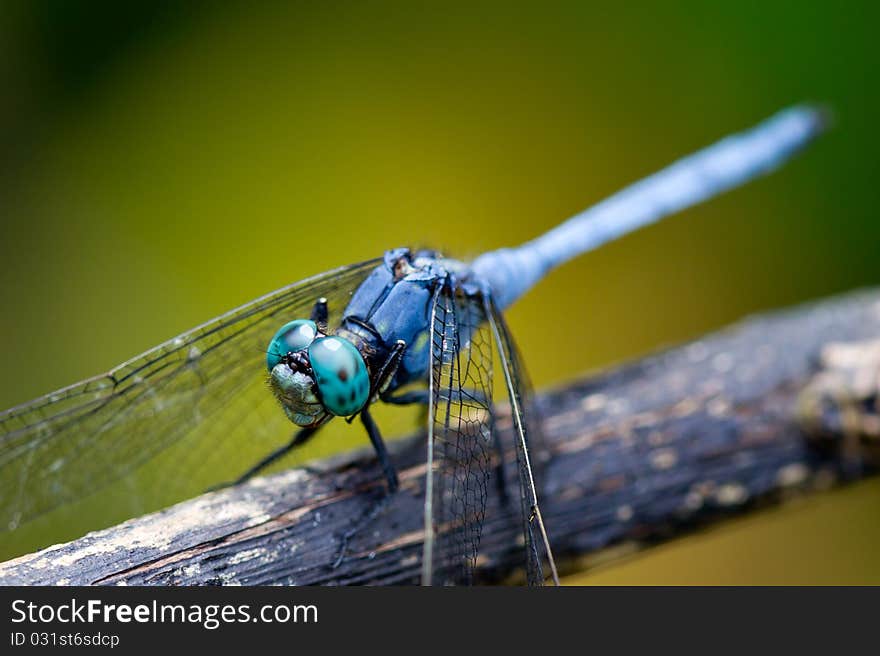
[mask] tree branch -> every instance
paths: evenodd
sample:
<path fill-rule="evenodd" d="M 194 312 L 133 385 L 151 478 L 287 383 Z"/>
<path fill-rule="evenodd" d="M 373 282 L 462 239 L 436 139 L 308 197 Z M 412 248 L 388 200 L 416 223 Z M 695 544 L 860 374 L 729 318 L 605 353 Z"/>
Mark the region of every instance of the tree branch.
<path fill-rule="evenodd" d="M 544 393 L 537 399 L 549 458 L 540 464 L 542 509 L 557 558 L 564 562 L 623 543 L 648 544 L 738 512 L 870 473 L 879 461 L 878 380 L 880 376 L 880 290 L 870 290 L 754 318 L 707 337 Z M 392 444 L 402 487 L 385 512 L 351 542 L 349 555 L 338 569 L 330 568 L 342 533 L 366 513 L 385 487 L 373 454 L 363 450 L 196 498 L 162 511 L 0 565 L 0 584 L 389 584 L 418 582 L 422 541 L 423 435 Z M 522 560 L 515 507 L 503 507 L 490 495 L 476 575 L 479 582 L 497 581 L 516 571 Z M 510 432 L 510 417 L 500 410 L 499 430 Z"/>

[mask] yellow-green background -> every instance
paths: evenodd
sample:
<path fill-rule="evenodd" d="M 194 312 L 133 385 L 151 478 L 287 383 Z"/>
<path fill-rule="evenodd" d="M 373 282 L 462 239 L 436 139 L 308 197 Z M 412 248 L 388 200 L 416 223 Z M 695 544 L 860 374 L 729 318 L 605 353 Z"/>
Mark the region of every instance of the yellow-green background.
<path fill-rule="evenodd" d="M 0 206 L 3 212 L 0 239 L 0 406 L 6 407 L 103 370 L 237 304 L 302 277 L 404 244 L 430 245 L 462 257 L 525 240 L 670 160 L 800 100 L 825 101 L 837 116 L 834 131 L 779 173 L 562 267 L 510 311 L 510 320 L 537 386 L 554 385 L 590 370 L 701 334 L 746 314 L 880 282 L 877 159 L 880 152 L 876 33 L 880 12 L 873 3 L 694 3 L 534 4 L 212 3 L 41 2 L 7 3 L 0 12 Z M 880 583 L 880 485 L 869 482 L 680 541 L 621 565 L 569 580 L 582 583 Z M 364 443 L 359 431 L 351 430 L 349 445 Z"/>

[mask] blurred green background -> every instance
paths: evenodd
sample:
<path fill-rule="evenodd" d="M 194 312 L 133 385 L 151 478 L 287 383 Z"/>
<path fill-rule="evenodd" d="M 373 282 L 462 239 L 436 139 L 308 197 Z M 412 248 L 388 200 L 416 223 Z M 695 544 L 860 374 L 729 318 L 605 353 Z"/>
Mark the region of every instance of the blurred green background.
<path fill-rule="evenodd" d="M 0 281 L 1 408 L 102 371 L 219 313 L 277 287 L 334 266 L 375 256 L 396 245 L 429 245 L 462 257 L 529 239 L 616 189 L 727 133 L 744 128 L 792 103 L 812 99 L 829 104 L 837 118 L 834 130 L 784 170 L 562 267 L 510 311 L 509 318 L 537 387 L 558 385 L 585 372 L 705 333 L 750 313 L 880 282 L 876 168 L 880 106 L 876 49 L 877 3 L 623 3 L 598 9 L 579 2 L 535 5 L 498 4 L 279 3 L 49 2 L 5 3 L 0 15 L 0 144 L 0 200 L 3 208 Z M 875 480 L 678 541 L 630 562 L 568 579 L 571 583 L 880 583 L 879 485 Z M 5 555 L 43 544 L 38 526 L 19 543 L 0 546 Z M 359 430 L 342 431 L 349 446 L 365 443 Z"/>

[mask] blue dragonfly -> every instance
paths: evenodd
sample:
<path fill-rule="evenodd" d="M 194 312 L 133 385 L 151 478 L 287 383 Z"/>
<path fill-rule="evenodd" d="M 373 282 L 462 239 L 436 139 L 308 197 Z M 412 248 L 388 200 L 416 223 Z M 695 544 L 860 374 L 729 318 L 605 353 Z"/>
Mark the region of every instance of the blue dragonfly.
<path fill-rule="evenodd" d="M 508 499 L 493 397 L 493 363 L 497 361 L 509 405 L 517 467 L 518 509 L 522 524 L 525 568 L 530 585 L 559 580 L 549 537 L 539 506 L 533 449 L 539 437 L 523 362 L 505 322 L 503 311 L 535 285 L 549 270 L 585 252 L 775 169 L 823 130 L 823 112 L 808 106 L 795 106 L 685 158 L 588 209 L 524 245 L 486 253 L 467 263 L 428 250 L 392 249 L 382 257 L 328 271 L 268 294 L 191 330 L 107 372 L 0 413 L 0 530 L 11 531 L 48 511 L 76 502 L 121 479 L 133 479 L 138 470 L 173 449 L 202 458 L 230 442 L 227 460 L 235 464 L 235 442 L 269 435 L 277 447 L 236 480 L 245 481 L 314 437 L 332 418 L 360 419 L 383 470 L 387 493 L 343 537 L 332 567 L 344 558 L 347 542 L 379 514 L 398 488 L 398 475 L 370 409 L 377 403 L 421 405 L 427 409 L 424 535 L 421 579 L 424 584 L 470 583 L 476 562 L 491 479 L 495 475 L 497 492 Z M 180 471 L 160 484 L 165 505 L 197 492 Z"/>

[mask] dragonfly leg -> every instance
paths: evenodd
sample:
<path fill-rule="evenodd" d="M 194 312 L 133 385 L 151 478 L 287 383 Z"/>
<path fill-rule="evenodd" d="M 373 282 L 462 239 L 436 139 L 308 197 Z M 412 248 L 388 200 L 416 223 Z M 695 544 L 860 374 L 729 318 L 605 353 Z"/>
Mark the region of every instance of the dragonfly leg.
<path fill-rule="evenodd" d="M 317 431 L 319 427 L 308 427 L 301 429 L 295 433 L 290 441 L 286 444 L 273 451 L 259 461 L 238 478 L 233 481 L 220 484 L 211 487 L 207 490 L 209 491 L 237 485 L 245 482 L 288 453 L 292 450 L 308 441 Z"/>
<path fill-rule="evenodd" d="M 326 334 L 328 323 L 328 302 L 326 298 L 320 296 L 315 303 L 310 316 L 311 320 L 314 321 L 320 331 Z"/>
<path fill-rule="evenodd" d="M 332 565 L 334 569 L 340 566 L 345 558 L 350 540 L 354 537 L 383 512 L 390 499 L 397 490 L 399 486 L 398 476 L 383 441 L 377 426 L 366 408 L 360 412 L 361 418 L 385 475 L 388 486 L 385 494 L 373 503 L 367 512 L 348 530 L 342 536 L 337 555 Z"/>
<path fill-rule="evenodd" d="M 379 397 L 383 402 L 391 404 L 400 405 L 421 404 L 428 405 L 428 390 L 411 390 L 413 391 L 404 392 L 394 395 L 387 393 Z"/>
<path fill-rule="evenodd" d="M 378 429 L 367 408 L 361 411 L 361 418 L 368 435 L 377 455 L 377 457 L 385 475 L 388 485 L 388 493 L 393 494 L 397 489 L 399 484 L 397 474 Z"/>
<path fill-rule="evenodd" d="M 384 394 L 388 388 L 397 370 L 406 348 L 406 342 L 403 340 L 397 340 L 395 344 L 391 349 L 388 356 L 377 374 L 375 387 L 371 396 Z"/>

